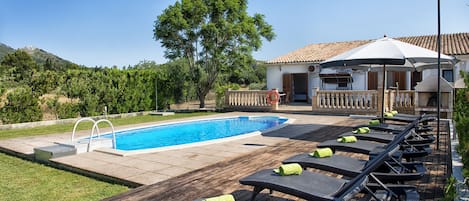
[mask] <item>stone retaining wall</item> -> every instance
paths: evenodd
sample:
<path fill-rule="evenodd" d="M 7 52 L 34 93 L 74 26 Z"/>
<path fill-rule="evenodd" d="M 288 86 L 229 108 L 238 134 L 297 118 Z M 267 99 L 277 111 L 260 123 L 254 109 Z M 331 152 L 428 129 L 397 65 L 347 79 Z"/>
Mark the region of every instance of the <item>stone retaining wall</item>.
<path fill-rule="evenodd" d="M 76 121 L 81 118 L 72 118 L 70 119 L 66 119 L 54 120 L 44 121 L 32 122 L 22 123 L 12 124 L 0 125 L 0 130 L 8 130 L 13 129 L 30 128 L 40 126 L 54 125 L 61 124 L 65 124 L 77 122 Z M 105 115 L 90 117 L 94 119 L 115 118 L 120 118 L 138 116 L 146 115 L 152 112 L 148 111 L 145 111 L 143 112 L 128 113 L 120 114 Z"/>

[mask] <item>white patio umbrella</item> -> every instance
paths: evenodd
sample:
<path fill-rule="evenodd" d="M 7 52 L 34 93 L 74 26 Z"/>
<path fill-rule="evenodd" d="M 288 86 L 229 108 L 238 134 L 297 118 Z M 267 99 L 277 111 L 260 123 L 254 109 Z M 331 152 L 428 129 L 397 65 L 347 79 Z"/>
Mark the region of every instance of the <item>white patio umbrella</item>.
<path fill-rule="evenodd" d="M 382 88 L 382 97 L 381 120 L 384 120 L 384 95 L 386 79 L 385 78 L 386 66 L 391 67 L 394 71 L 399 70 L 413 71 L 418 69 L 420 70 L 428 68 L 437 68 L 438 58 L 438 53 L 424 48 L 389 38 L 385 36 L 385 37 L 355 48 L 326 60 L 320 64 L 321 67 L 326 68 L 366 68 L 371 69 L 378 68 L 382 68 L 383 77 Z M 441 59 L 440 61 L 442 65 L 453 66 L 455 62 L 454 58 L 446 55 L 440 54 Z"/>

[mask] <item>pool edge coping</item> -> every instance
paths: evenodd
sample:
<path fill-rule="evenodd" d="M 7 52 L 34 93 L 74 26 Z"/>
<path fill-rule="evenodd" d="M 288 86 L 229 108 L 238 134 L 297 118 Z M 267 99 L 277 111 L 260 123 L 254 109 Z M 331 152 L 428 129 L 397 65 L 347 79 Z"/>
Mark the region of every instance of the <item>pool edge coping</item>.
<path fill-rule="evenodd" d="M 293 123 L 297 119 L 289 118 L 279 115 L 278 118 L 282 118 L 287 119 L 283 124 L 267 129 L 263 131 L 255 131 L 239 135 L 228 137 L 210 140 L 185 144 L 168 146 L 155 148 L 151 148 L 138 150 L 121 150 L 109 148 L 99 148 L 92 150 L 99 152 L 113 155 L 122 156 L 122 157 L 143 154 L 155 153 L 159 152 L 189 148 L 210 145 L 226 142 L 243 139 L 256 136 L 283 128 Z M 158 124 L 137 127 L 135 128 L 129 128 L 116 131 L 115 132 L 125 131 L 129 130 L 146 128 L 156 126 L 168 125 L 172 124 L 185 123 L 199 121 L 204 121 L 216 119 L 223 119 L 245 117 L 263 117 L 263 115 L 234 115 L 236 116 L 218 117 L 208 118 L 192 120 L 186 120 L 173 122 L 169 122 Z M 111 132 L 105 133 L 100 135 L 110 134 Z M 87 137 L 83 137 L 84 140 Z"/>

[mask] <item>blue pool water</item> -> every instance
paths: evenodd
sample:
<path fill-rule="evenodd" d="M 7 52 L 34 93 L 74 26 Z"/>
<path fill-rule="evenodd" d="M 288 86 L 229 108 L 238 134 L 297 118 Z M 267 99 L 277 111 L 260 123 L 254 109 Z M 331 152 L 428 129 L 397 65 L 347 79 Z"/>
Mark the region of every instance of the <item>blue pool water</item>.
<path fill-rule="evenodd" d="M 116 132 L 116 147 L 120 150 L 136 150 L 163 147 L 168 146 L 185 144 L 223 138 L 244 134 L 256 131 L 261 131 L 281 125 L 289 119 L 284 118 L 265 116 L 259 117 L 243 117 L 216 119 L 196 121 L 156 126 L 138 129 Z M 109 133 L 108 135 L 104 135 L 104 137 L 112 137 Z"/>

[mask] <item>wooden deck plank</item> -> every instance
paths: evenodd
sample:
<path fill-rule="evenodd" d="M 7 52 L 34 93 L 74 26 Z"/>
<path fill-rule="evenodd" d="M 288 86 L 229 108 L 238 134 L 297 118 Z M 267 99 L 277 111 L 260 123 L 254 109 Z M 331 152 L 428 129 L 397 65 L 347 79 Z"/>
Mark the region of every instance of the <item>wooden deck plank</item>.
<path fill-rule="evenodd" d="M 265 168 L 274 168 L 281 164 L 281 161 L 295 154 L 307 152 L 313 150 L 319 142 L 336 138 L 338 134 L 346 131 L 350 131 L 351 127 L 364 122 L 363 120 L 352 119 L 341 122 L 334 126 L 328 126 L 276 145 L 263 148 L 250 153 L 197 170 L 154 184 L 140 187 L 119 195 L 104 200 L 112 201 L 117 200 L 193 200 L 198 198 L 215 196 L 223 194 L 233 194 L 237 200 L 249 200 L 251 195 L 251 187 L 239 184 L 239 179 Z M 446 178 L 446 141 L 447 133 L 442 132 L 440 145 L 441 151 L 434 151 L 431 156 L 423 158 L 427 166 L 429 174 L 419 181 L 412 183 L 418 186 L 421 196 L 423 200 L 431 200 L 438 199 L 442 197 L 444 183 Z M 266 191 L 258 196 L 256 200 L 299 200 L 291 196 L 276 192 L 270 195 Z M 341 153 L 356 157 L 365 157 L 361 154 Z"/>

